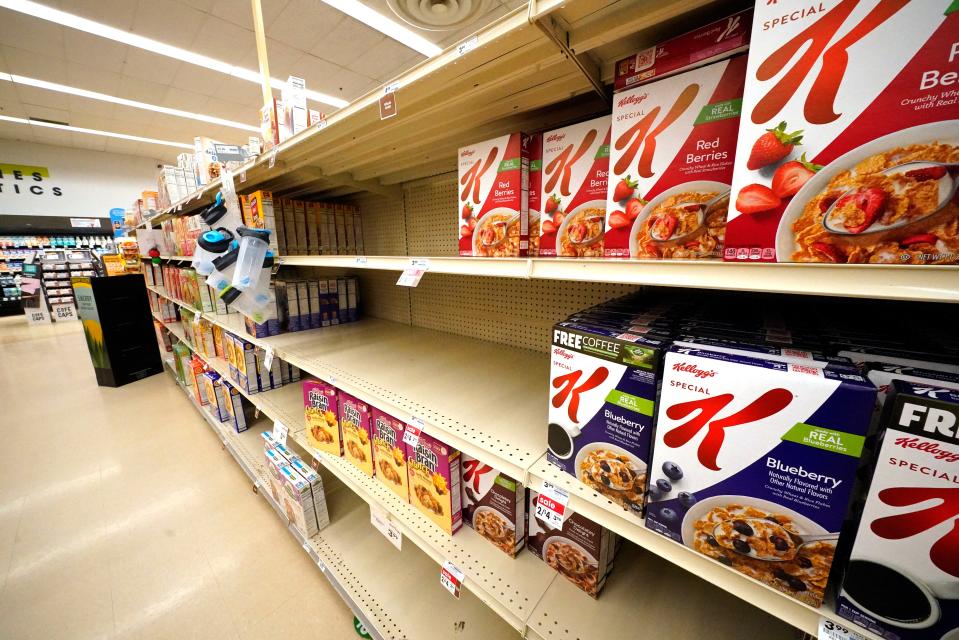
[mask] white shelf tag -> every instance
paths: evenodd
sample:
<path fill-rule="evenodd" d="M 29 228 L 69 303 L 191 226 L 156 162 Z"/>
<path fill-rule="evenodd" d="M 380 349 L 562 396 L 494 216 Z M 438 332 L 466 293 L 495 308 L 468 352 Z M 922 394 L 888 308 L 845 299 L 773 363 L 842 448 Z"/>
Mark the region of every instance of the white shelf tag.
<path fill-rule="evenodd" d="M 461 56 L 473 49 L 478 45 L 478 36 L 475 35 L 458 45 L 457 50 L 457 54 Z"/>
<path fill-rule="evenodd" d="M 287 441 L 288 429 L 281 421 L 274 421 L 274 426 L 272 432 L 272 436 L 275 441 L 285 446 Z"/>
<path fill-rule="evenodd" d="M 383 91 L 384 95 L 396 92 L 400 87 L 399 83 L 397 82 L 385 86 Z"/>
<path fill-rule="evenodd" d="M 820 617 L 818 632 L 818 640 L 866 640 L 865 636 L 859 633 L 846 628 L 824 617 Z"/>
<path fill-rule="evenodd" d="M 414 416 L 412 416 L 404 431 L 403 440 L 410 447 L 415 448 L 418 443 L 424 424 L 422 420 Z"/>
<path fill-rule="evenodd" d="M 275 354 L 271 347 L 265 347 L 264 350 L 264 368 L 268 371 L 271 369 Z"/>
<path fill-rule="evenodd" d="M 407 268 L 403 272 L 396 283 L 399 286 L 416 287 L 426 271 L 425 269 Z"/>
<path fill-rule="evenodd" d="M 274 167 L 276 159 L 277 153 L 277 151 L 275 147 L 271 152 L 269 157 L 268 168 L 271 169 Z"/>
<path fill-rule="evenodd" d="M 371 504 L 370 509 L 371 524 L 378 530 L 399 550 L 401 550 L 402 544 L 402 534 L 397 526 L 386 512 L 379 508 Z"/>
<path fill-rule="evenodd" d="M 552 528 L 557 529 L 561 529 L 566 516 L 566 509 L 569 498 L 569 493 L 545 481 L 542 490 L 537 499 L 534 516 L 539 519 Z"/>
<path fill-rule="evenodd" d="M 359 265 L 363 265 L 367 264 L 367 257 L 365 256 L 357 256 L 355 260 L 355 264 Z"/>
<path fill-rule="evenodd" d="M 428 271 L 430 267 L 430 262 L 428 258 L 412 258 L 410 264 L 412 268 L 420 269 L 424 271 Z"/>
<path fill-rule="evenodd" d="M 459 598 L 460 590 L 462 584 L 465 578 L 465 574 L 448 560 L 442 566 L 441 570 L 440 581 L 441 585 L 449 591 L 454 597 Z"/>
<path fill-rule="evenodd" d="M 245 183 L 247 179 L 246 171 L 245 170 L 240 173 L 239 179 L 240 177 L 240 183 Z"/>
<path fill-rule="evenodd" d="M 178 211 L 178 212 L 182 210 L 182 203 L 178 204 L 177 203 L 176 211 Z"/>

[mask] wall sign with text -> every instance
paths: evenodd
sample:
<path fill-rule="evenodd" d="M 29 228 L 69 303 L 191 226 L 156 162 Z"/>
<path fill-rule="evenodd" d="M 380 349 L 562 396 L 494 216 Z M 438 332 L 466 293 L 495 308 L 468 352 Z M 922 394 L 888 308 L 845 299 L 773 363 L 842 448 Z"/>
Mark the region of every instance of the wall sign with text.
<path fill-rule="evenodd" d="M 50 174 L 47 167 L 0 163 L 0 193 L 9 195 L 42 196 L 47 194 L 59 197 L 63 195 L 62 188 L 53 184 L 50 179 Z"/>

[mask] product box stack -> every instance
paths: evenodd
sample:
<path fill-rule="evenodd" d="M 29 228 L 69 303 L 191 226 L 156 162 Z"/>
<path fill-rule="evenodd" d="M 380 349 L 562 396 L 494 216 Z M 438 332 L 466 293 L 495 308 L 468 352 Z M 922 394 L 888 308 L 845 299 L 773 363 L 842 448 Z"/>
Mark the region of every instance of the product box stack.
<path fill-rule="evenodd" d="M 212 345 L 213 353 L 223 353 L 228 365 L 229 376 L 234 385 L 247 394 L 253 394 L 278 389 L 284 385 L 299 381 L 300 377 L 300 369 L 274 356 L 267 368 L 268 358 L 264 350 L 246 340 L 227 331 L 223 331 L 219 333 L 220 343 Z"/>
<path fill-rule="evenodd" d="M 365 251 L 361 218 L 358 208 L 352 205 L 333 203 L 309 202 L 279 198 L 272 202 L 275 220 L 278 249 L 281 255 L 362 255 Z"/>
<path fill-rule="evenodd" d="M 275 293 L 278 309 L 279 327 L 291 332 L 331 326 L 353 322 L 359 319 L 359 291 L 357 278 L 351 276 L 330 279 L 289 281 L 279 280 L 275 282 Z"/>
<path fill-rule="evenodd" d="M 283 510 L 290 522 L 306 537 L 311 537 L 327 526 L 330 522 L 322 478 L 299 457 L 275 439 L 270 432 L 262 432 L 261 436 L 264 440 L 264 455 L 270 480 L 270 492 L 274 500 Z"/>
<path fill-rule="evenodd" d="M 191 166 L 187 168 L 179 166 L 163 165 L 158 175 L 157 180 L 158 206 L 162 209 L 168 208 L 173 204 L 186 198 L 197 190 L 196 176 Z"/>

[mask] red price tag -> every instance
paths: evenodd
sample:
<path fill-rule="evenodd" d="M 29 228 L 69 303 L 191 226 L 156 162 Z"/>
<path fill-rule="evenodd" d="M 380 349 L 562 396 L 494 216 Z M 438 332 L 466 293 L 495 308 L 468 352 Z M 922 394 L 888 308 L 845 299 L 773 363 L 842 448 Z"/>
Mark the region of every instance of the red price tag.
<path fill-rule="evenodd" d="M 461 586 L 465 578 L 465 574 L 449 561 L 447 561 L 442 565 L 440 579 L 441 585 L 449 591 L 454 597 L 459 598 Z"/>
<path fill-rule="evenodd" d="M 422 432 L 423 422 L 414 416 L 406 427 L 403 437 L 403 442 L 414 449 L 418 443 L 420 436 Z"/>
<path fill-rule="evenodd" d="M 534 511 L 534 516 L 549 526 L 554 529 L 561 529 L 566 516 L 566 512 L 569 496 L 567 492 L 544 481 L 543 488 L 537 499 Z"/>

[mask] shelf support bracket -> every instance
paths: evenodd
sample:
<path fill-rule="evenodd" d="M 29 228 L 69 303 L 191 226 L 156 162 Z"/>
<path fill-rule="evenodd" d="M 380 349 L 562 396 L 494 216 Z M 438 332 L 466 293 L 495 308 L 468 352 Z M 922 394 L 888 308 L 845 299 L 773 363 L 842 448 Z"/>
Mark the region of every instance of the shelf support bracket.
<path fill-rule="evenodd" d="M 608 103 L 611 98 L 601 78 L 601 71 L 598 65 L 585 53 L 578 54 L 569 47 L 569 32 L 550 14 L 539 16 L 536 9 L 537 0 L 530 0 L 528 6 L 528 19 L 530 23 L 540 29 L 581 72 L 601 99 Z"/>

